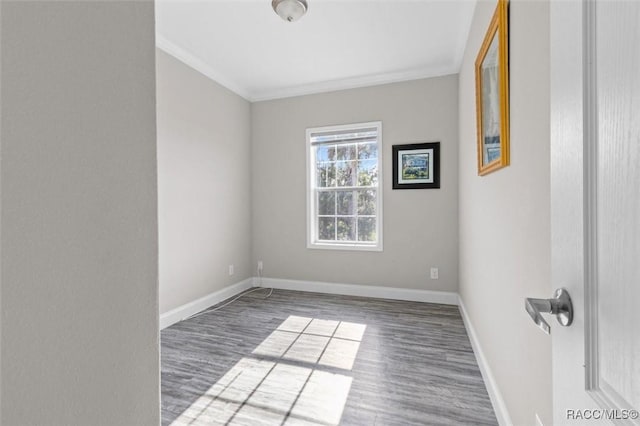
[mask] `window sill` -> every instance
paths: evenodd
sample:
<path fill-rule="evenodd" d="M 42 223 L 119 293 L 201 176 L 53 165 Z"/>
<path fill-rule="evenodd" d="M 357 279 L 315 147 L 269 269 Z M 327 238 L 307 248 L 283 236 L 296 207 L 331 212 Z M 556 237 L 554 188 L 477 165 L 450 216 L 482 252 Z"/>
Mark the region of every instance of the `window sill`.
<path fill-rule="evenodd" d="M 376 245 L 364 245 L 352 244 L 344 243 L 346 244 L 323 243 L 308 243 L 307 246 L 308 249 L 331 250 L 356 251 L 366 251 L 383 252 L 382 242 Z"/>

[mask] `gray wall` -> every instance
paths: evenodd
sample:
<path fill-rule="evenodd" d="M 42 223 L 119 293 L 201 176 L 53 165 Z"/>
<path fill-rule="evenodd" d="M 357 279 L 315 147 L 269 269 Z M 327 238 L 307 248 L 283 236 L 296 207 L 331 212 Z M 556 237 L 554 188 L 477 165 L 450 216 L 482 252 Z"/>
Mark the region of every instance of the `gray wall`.
<path fill-rule="evenodd" d="M 524 310 L 523 303 L 525 297 L 550 297 L 550 230 L 549 15 L 548 1 L 514 1 L 510 3 L 510 40 L 511 166 L 483 177 L 477 176 L 476 149 L 476 126 L 474 61 L 495 7 L 496 1 L 480 1 L 477 5 L 459 79 L 460 113 L 460 292 L 514 424 L 532 425 L 536 411 L 546 425 L 551 422 L 551 355 L 550 338 L 536 328 Z"/>
<path fill-rule="evenodd" d="M 160 280 L 160 313 L 165 312 L 252 276 L 253 269 L 250 265 L 251 227 L 250 132 L 250 104 L 246 101 L 168 54 L 157 50 L 158 173 L 159 203 Z M 235 274 L 229 277 L 228 268 L 229 264 L 234 264 Z"/>
<path fill-rule="evenodd" d="M 159 391 L 157 214 L 155 120 L 154 16 L 152 1 L 118 2 L 43 2 L 2 2 L 0 49 L 2 55 L 1 202 L 2 375 L 0 384 L 3 410 L 0 422 L 4 425 L 155 425 L 159 424 Z"/>
<path fill-rule="evenodd" d="M 252 104 L 252 197 L 253 265 L 259 260 L 264 260 L 265 277 L 436 290 L 457 291 L 458 239 L 458 168 L 457 75 L 262 102 Z M 384 222 L 384 252 L 331 251 L 306 248 L 306 153 L 305 128 L 370 121 L 383 121 Z M 441 141 L 441 190 L 392 190 L 391 151 L 394 144 Z M 440 280 L 429 280 L 429 266 L 440 267 Z"/>

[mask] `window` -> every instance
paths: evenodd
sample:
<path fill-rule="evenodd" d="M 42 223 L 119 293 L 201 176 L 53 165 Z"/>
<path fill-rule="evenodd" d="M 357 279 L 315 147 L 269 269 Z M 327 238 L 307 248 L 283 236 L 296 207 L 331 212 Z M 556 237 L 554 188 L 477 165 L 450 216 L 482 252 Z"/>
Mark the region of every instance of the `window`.
<path fill-rule="evenodd" d="M 357 124 L 307 129 L 308 201 L 308 248 L 316 248 L 358 250 L 382 250 L 382 227 L 381 122 L 370 122 Z"/>

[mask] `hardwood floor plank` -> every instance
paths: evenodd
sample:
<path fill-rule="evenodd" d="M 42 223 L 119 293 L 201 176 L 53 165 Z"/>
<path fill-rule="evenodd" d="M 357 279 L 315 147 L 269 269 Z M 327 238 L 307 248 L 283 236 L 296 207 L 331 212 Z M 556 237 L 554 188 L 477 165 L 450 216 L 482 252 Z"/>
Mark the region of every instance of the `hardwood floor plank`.
<path fill-rule="evenodd" d="M 496 419 L 459 312 L 456 306 L 277 290 L 266 300 L 260 291 L 247 295 L 228 306 L 176 324 L 162 331 L 162 424 L 221 425 L 451 425 L 497 425 Z"/>

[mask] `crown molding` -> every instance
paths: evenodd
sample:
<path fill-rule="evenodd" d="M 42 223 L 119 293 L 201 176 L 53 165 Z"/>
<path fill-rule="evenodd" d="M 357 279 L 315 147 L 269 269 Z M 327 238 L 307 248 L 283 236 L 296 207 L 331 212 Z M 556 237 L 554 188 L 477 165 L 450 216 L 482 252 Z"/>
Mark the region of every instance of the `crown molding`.
<path fill-rule="evenodd" d="M 466 28 L 466 31 L 462 37 L 458 41 L 458 47 L 456 51 L 458 52 L 455 59 L 455 63 L 458 70 L 456 73 L 458 73 L 462 66 L 463 61 L 467 46 L 469 46 L 469 37 L 471 32 L 471 28 L 473 20 L 477 6 L 477 0 L 473 0 L 473 10 L 468 15 L 464 24 L 463 28 Z"/>
<path fill-rule="evenodd" d="M 255 102 L 322 93 L 388 84 L 455 74 L 459 73 L 459 67 L 451 66 L 453 67 L 433 68 L 427 67 L 405 71 L 379 74 L 336 80 L 314 83 L 292 87 L 271 90 L 267 90 L 251 94 L 250 101 Z"/>
<path fill-rule="evenodd" d="M 205 76 L 228 89 L 245 99 L 251 102 L 251 97 L 247 90 L 231 79 L 218 72 L 195 55 L 170 41 L 156 32 L 156 47 L 162 50 L 166 53 L 174 57 Z"/>
<path fill-rule="evenodd" d="M 271 89 L 260 91 L 251 91 L 216 70 L 198 57 L 170 41 L 158 33 L 156 39 L 156 46 L 160 49 L 184 63 L 212 80 L 228 89 L 250 102 L 257 102 L 343 90 L 381 85 L 442 76 L 459 73 L 460 63 L 445 67 L 425 67 L 404 71 L 378 74 L 342 79 L 320 82 L 290 87 Z"/>

